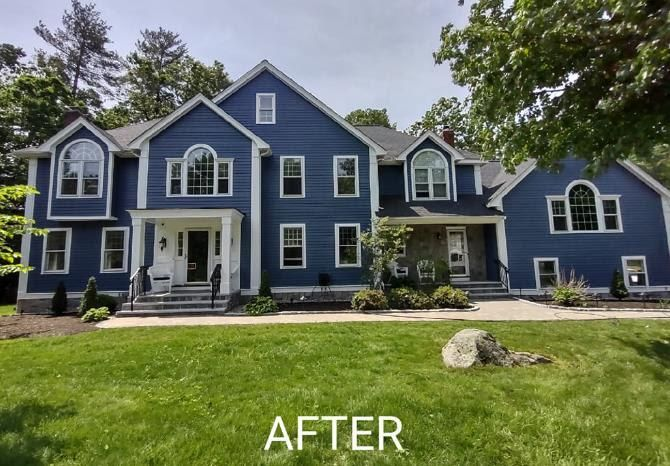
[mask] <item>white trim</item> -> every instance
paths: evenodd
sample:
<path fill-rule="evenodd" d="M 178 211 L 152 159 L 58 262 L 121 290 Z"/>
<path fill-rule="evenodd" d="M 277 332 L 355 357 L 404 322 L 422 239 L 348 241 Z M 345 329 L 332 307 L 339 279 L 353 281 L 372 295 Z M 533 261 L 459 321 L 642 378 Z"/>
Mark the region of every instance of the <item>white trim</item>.
<path fill-rule="evenodd" d="M 132 240 L 131 263 L 131 273 L 133 273 L 142 265 L 144 265 L 145 243 L 146 223 L 145 219 L 139 218 L 132 218 L 131 222 L 132 224 Z"/>
<path fill-rule="evenodd" d="M 408 169 L 408 165 L 407 160 L 403 161 L 403 168 L 404 178 L 403 182 L 405 197 L 405 202 L 409 202 L 410 201 L 409 190 L 409 183 L 411 183 L 411 180 L 409 178 Z"/>
<path fill-rule="evenodd" d="M 453 201 L 456 202 L 458 201 L 457 178 L 457 177 L 455 165 L 455 161 L 454 157 L 451 157 L 451 174 L 453 178 Z M 448 181 L 449 177 L 447 177 Z"/>
<path fill-rule="evenodd" d="M 379 209 L 379 182 L 378 165 L 376 153 L 373 148 L 369 148 L 369 186 L 371 209 L 371 217 L 375 218 Z"/>
<path fill-rule="evenodd" d="M 446 227 L 447 253 L 448 255 L 447 262 L 450 269 L 450 276 L 457 278 L 468 278 L 470 274 L 469 252 L 467 236 L 467 226 L 459 226 L 457 227 Z M 451 251 L 449 251 L 449 236 L 451 232 L 463 233 L 463 251 L 462 251 L 464 258 L 465 274 L 454 274 L 451 270 L 452 265 L 451 262 Z"/>
<path fill-rule="evenodd" d="M 494 224 L 505 218 L 497 215 L 485 216 L 474 216 L 452 215 L 439 215 L 437 216 L 413 217 L 388 217 L 388 223 L 396 225 L 399 224 L 442 224 Z"/>
<path fill-rule="evenodd" d="M 137 200 L 136 208 L 141 209 L 146 208 L 147 202 L 148 183 L 149 163 L 149 151 L 150 141 L 144 141 L 140 146 L 140 156 L 138 162 Z"/>
<path fill-rule="evenodd" d="M 425 141 L 429 139 L 442 149 L 451 155 L 454 160 L 464 160 L 464 156 L 440 137 L 431 131 L 426 131 L 401 153 L 399 155 L 396 159 L 405 161 L 409 155 Z"/>
<path fill-rule="evenodd" d="M 261 273 L 262 228 L 261 215 L 261 193 L 262 175 L 260 153 L 256 145 L 252 140 L 251 147 L 251 168 L 250 221 L 251 241 L 250 250 L 250 288 L 256 290 L 260 287 Z"/>
<path fill-rule="evenodd" d="M 547 287 L 541 287 L 540 283 L 539 262 L 554 262 L 555 266 L 556 281 L 558 282 L 560 279 L 560 272 L 559 259 L 556 257 L 533 257 L 535 281 L 536 285 L 536 290 L 547 290 L 551 288 Z"/>
<path fill-rule="evenodd" d="M 663 196 L 670 197 L 670 191 L 645 171 L 632 162 L 628 160 L 619 160 L 618 163 L 625 168 L 658 193 Z"/>
<path fill-rule="evenodd" d="M 130 231 L 129 227 L 103 227 L 101 237 L 100 264 L 100 273 L 126 273 L 128 269 L 128 255 L 129 247 L 128 249 Z M 123 267 L 119 269 L 104 269 L 104 262 L 105 244 L 106 234 L 108 231 L 124 231 L 123 260 Z"/>
<path fill-rule="evenodd" d="M 670 256 L 670 198 L 663 196 L 662 199 L 662 204 L 663 214 L 666 231 L 666 236 L 668 248 L 668 253 Z"/>
<path fill-rule="evenodd" d="M 476 195 L 482 195 L 483 193 L 483 188 L 481 176 L 481 165 L 473 165 L 474 176 L 475 186 L 475 191 Z"/>
<path fill-rule="evenodd" d="M 262 125 L 265 124 L 276 124 L 276 93 L 256 93 L 256 124 Z M 260 102 L 262 97 L 271 97 L 272 101 L 272 121 L 260 121 Z"/>
<path fill-rule="evenodd" d="M 43 236 L 42 260 L 41 271 L 41 275 L 62 274 L 68 274 L 69 272 L 71 250 L 72 228 L 50 228 L 47 234 Z M 48 234 L 59 231 L 66 231 L 66 241 L 64 255 L 64 270 L 48 271 L 45 270 L 47 246 L 47 240 Z"/>
<path fill-rule="evenodd" d="M 352 268 L 361 267 L 361 252 L 360 229 L 360 223 L 337 223 L 334 225 L 335 229 L 335 268 Z M 339 235 L 339 229 L 342 227 L 356 227 L 357 245 L 357 260 L 355 264 L 342 264 L 340 261 L 340 257 L 339 250 L 340 246 Z"/>
<path fill-rule="evenodd" d="M 516 177 L 506 183 L 492 196 L 490 198 L 487 204 L 487 207 L 492 207 L 502 209 L 502 199 L 527 176 L 537 167 L 537 161 L 532 161 L 524 170 L 517 172 Z"/>
<path fill-rule="evenodd" d="M 109 151 L 122 151 L 121 146 L 107 133 L 88 121 L 83 117 L 78 117 L 77 119 L 61 130 L 54 135 L 41 145 L 40 145 L 38 149 L 45 152 L 49 151 L 53 152 L 58 144 L 74 133 L 78 130 L 83 127 L 87 129 L 104 142 L 106 143 Z"/>
<path fill-rule="evenodd" d="M 104 179 L 105 157 L 104 153 L 99 144 L 92 140 L 87 138 L 81 138 L 70 142 L 62 149 L 58 155 L 58 170 L 56 174 L 57 180 L 56 199 L 101 199 L 104 191 Z M 80 164 L 77 180 L 77 194 L 61 194 L 62 183 L 63 165 L 67 162 L 76 163 Z M 70 147 L 79 143 L 89 143 L 95 147 L 99 158 L 95 160 L 71 159 L 65 160 L 63 157 Z M 84 182 L 84 165 L 86 162 L 93 163 L 98 163 L 98 185 L 96 194 L 83 194 Z M 110 175 L 108 165 L 108 178 Z M 111 160 L 112 155 L 111 152 L 109 155 Z"/>
<path fill-rule="evenodd" d="M 306 248 L 306 226 L 303 222 L 303 224 L 280 224 L 280 269 L 285 270 L 300 269 L 304 269 L 307 267 Z M 284 230 L 287 228 L 298 228 L 302 229 L 302 266 L 284 266 Z"/>
<path fill-rule="evenodd" d="M 23 234 L 21 240 L 21 264 L 25 266 L 29 266 L 32 237 L 30 234 Z M 30 186 L 36 187 L 38 159 L 29 159 L 28 164 L 28 171 L 27 184 Z M 28 220 L 33 220 L 34 218 L 35 195 L 28 195 L 25 200 L 24 217 Z M 19 294 L 27 292 L 28 273 L 19 273 L 18 292 Z"/>
<path fill-rule="evenodd" d="M 334 198 L 352 198 L 359 197 L 359 172 L 358 155 L 333 155 L 333 176 Z M 338 173 L 338 161 L 341 159 L 354 159 L 355 163 L 355 192 L 352 194 L 338 194 L 338 182 L 339 178 Z"/>
<path fill-rule="evenodd" d="M 175 209 L 154 209 L 138 210 L 128 209 L 127 211 L 132 219 L 169 219 L 180 218 L 206 218 L 229 217 L 240 220 L 245 216 L 236 209 L 200 209 L 196 208 L 190 209 L 185 209 L 177 208 Z"/>
<path fill-rule="evenodd" d="M 280 156 L 280 193 L 280 198 L 284 199 L 301 198 L 305 198 L 305 179 L 306 177 L 305 160 L 304 156 L 300 155 L 289 155 L 285 156 Z M 287 159 L 299 159 L 301 167 L 301 195 L 284 195 L 284 161 Z"/>
<path fill-rule="evenodd" d="M 210 146 L 206 144 L 194 144 L 185 151 L 183 156 L 179 158 L 165 158 L 166 166 L 166 178 L 165 183 L 166 193 L 166 197 L 174 197 L 178 198 L 185 197 L 191 198 L 196 197 L 229 197 L 233 196 L 233 158 L 220 158 L 215 150 Z M 198 149 L 207 149 L 213 156 L 213 190 L 212 194 L 188 194 L 188 158 L 193 151 Z M 223 163 L 228 164 L 228 187 L 229 193 L 218 193 L 219 171 L 219 165 Z M 177 163 L 181 164 L 180 173 L 180 194 L 171 194 L 172 173 L 171 169 L 172 165 Z"/>
<path fill-rule="evenodd" d="M 112 208 L 113 187 L 114 175 L 114 171 L 115 157 L 110 151 L 108 154 L 109 158 L 108 163 L 108 184 L 107 191 L 106 214 L 108 217 L 111 216 Z M 104 158 L 103 161 L 104 164 Z"/>
<path fill-rule="evenodd" d="M 71 217 L 67 216 L 53 216 L 49 215 L 46 220 L 57 221 L 101 221 L 99 220 L 106 221 L 115 221 L 119 218 L 112 216 L 75 216 Z"/>
<path fill-rule="evenodd" d="M 632 290 L 647 289 L 650 285 L 650 279 L 647 266 L 646 260 L 646 256 L 640 255 L 636 256 L 621 256 L 622 266 L 622 273 L 626 287 Z M 629 280 L 628 271 L 627 273 L 626 262 L 629 260 L 641 260 L 643 264 L 644 268 L 644 272 L 645 277 L 646 285 L 641 286 L 631 285 Z"/>
<path fill-rule="evenodd" d="M 480 166 L 485 165 L 489 163 L 490 162 L 486 160 L 468 159 L 457 160 L 457 165 L 469 165 Z"/>
<path fill-rule="evenodd" d="M 419 201 L 450 200 L 451 198 L 451 187 L 452 183 L 450 181 L 452 165 L 445 157 L 442 153 L 433 149 L 422 149 L 412 157 L 410 172 L 411 179 L 412 201 Z M 432 168 L 418 168 L 427 170 L 428 174 L 428 179 L 429 197 L 425 198 L 417 198 L 416 194 L 415 171 L 416 169 L 415 164 L 416 158 L 424 153 L 431 153 L 435 154 L 443 160 L 444 164 L 446 191 L 445 189 L 446 197 L 435 197 L 433 193 Z M 455 173 L 453 173 L 453 178 L 455 183 Z"/>
<path fill-rule="evenodd" d="M 270 146 L 264 141 L 232 117 L 211 101 L 201 94 L 198 94 L 185 103 L 169 115 L 137 137 L 127 145 L 132 149 L 140 149 L 143 141 L 148 140 L 161 132 L 190 111 L 198 105 L 203 104 L 245 136 L 256 143 L 259 148 L 269 150 Z"/>
<path fill-rule="evenodd" d="M 284 73 L 266 60 L 263 60 L 252 69 L 239 78 L 231 85 L 212 99 L 217 104 L 218 104 L 236 92 L 257 76 L 264 71 L 268 71 L 290 88 L 320 110 L 327 116 L 333 120 L 351 134 L 369 147 L 374 148 L 378 155 L 382 155 L 386 154 L 386 150 L 374 141 L 348 122 L 325 104 L 298 84 Z"/>
<path fill-rule="evenodd" d="M 272 293 L 310 293 L 314 292 L 319 293 L 319 286 L 296 286 L 292 287 L 272 287 L 271 289 Z M 331 292 L 353 292 L 365 289 L 369 289 L 369 286 L 365 285 L 331 285 L 329 288 Z M 242 290 L 242 295 L 249 295 L 251 290 Z"/>
<path fill-rule="evenodd" d="M 506 231 L 505 218 L 499 218 L 495 225 L 496 230 L 497 252 L 499 261 L 503 263 L 505 266 L 509 267 L 507 245 Z"/>

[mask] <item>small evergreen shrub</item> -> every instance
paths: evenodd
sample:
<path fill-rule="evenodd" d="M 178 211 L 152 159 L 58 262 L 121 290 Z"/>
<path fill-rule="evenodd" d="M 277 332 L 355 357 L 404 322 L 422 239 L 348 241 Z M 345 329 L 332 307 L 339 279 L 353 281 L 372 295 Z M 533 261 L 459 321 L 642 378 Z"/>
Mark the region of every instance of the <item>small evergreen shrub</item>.
<path fill-rule="evenodd" d="M 388 302 L 386 297 L 382 291 L 365 289 L 357 292 L 353 295 L 351 303 L 352 309 L 361 311 L 370 310 L 383 310 L 388 309 Z"/>
<path fill-rule="evenodd" d="M 568 307 L 579 305 L 584 302 L 586 295 L 587 284 L 582 277 L 577 278 L 573 269 L 571 272 L 570 278 L 566 280 L 565 277 L 561 277 L 554 290 L 552 296 L 554 302 L 560 305 Z"/>
<path fill-rule="evenodd" d="M 435 261 L 435 266 L 436 282 L 444 284 L 450 284 L 450 271 L 448 263 L 443 259 L 439 259 Z"/>
<path fill-rule="evenodd" d="M 279 311 L 278 305 L 273 299 L 266 296 L 256 296 L 247 303 L 245 307 L 245 312 L 249 315 L 260 315 L 268 313 L 277 312 Z"/>
<path fill-rule="evenodd" d="M 270 283 L 270 277 L 268 271 L 262 271 L 258 297 L 259 296 L 272 298 Z"/>
<path fill-rule="evenodd" d="M 67 311 L 67 295 L 65 285 L 61 280 L 58 285 L 53 296 L 52 301 L 51 309 L 52 313 L 56 315 L 60 315 Z"/>
<path fill-rule="evenodd" d="M 430 296 L 421 291 L 409 288 L 398 288 L 390 290 L 389 297 L 388 296 L 390 307 L 394 309 L 431 309 L 435 307 L 435 304 Z"/>
<path fill-rule="evenodd" d="M 468 306 L 469 302 L 468 294 L 462 290 L 448 286 L 442 286 L 438 288 L 433 292 L 432 297 L 437 307 L 442 308 L 465 308 Z"/>
<path fill-rule="evenodd" d="M 108 308 L 104 307 L 97 308 L 91 308 L 85 312 L 81 319 L 82 322 L 97 322 L 108 319 L 110 314 Z"/>
<path fill-rule="evenodd" d="M 610 295 L 620 300 L 621 300 L 629 296 L 629 293 L 627 289 L 622 275 L 618 269 L 615 269 L 614 271 L 610 288 Z"/>
<path fill-rule="evenodd" d="M 105 294 L 97 294 L 97 302 L 96 307 L 107 307 L 111 313 L 118 309 L 118 299 L 112 296 Z"/>
<path fill-rule="evenodd" d="M 97 286 L 95 277 L 89 277 L 86 288 L 78 309 L 80 316 L 84 315 L 88 310 L 97 306 L 98 295 L 97 294 Z"/>

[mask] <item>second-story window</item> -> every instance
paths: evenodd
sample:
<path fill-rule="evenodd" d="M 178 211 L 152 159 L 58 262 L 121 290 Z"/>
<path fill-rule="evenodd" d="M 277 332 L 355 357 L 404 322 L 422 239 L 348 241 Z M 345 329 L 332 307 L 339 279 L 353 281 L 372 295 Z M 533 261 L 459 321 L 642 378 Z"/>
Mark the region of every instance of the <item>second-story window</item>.
<path fill-rule="evenodd" d="M 549 209 L 550 233 L 579 233 L 618 232 L 622 231 L 621 213 L 619 203 L 619 195 L 602 195 L 594 184 L 585 180 L 576 180 L 568 185 L 564 195 L 552 195 L 546 196 Z"/>
<path fill-rule="evenodd" d="M 412 163 L 413 187 L 413 199 L 449 199 L 449 188 L 447 168 L 447 164 L 444 158 L 439 153 L 432 151 L 422 151 L 413 158 Z"/>
<path fill-rule="evenodd" d="M 299 197 L 304 197 L 305 180 L 304 175 L 304 157 L 300 156 L 283 156 L 280 158 L 281 168 L 280 191 L 280 196 L 284 198 Z"/>
<path fill-rule="evenodd" d="M 232 195 L 232 159 L 220 159 L 211 147 L 203 145 L 193 147 L 187 151 L 183 159 L 168 159 L 167 186 L 167 196 L 193 196 Z"/>
<path fill-rule="evenodd" d="M 98 197 L 101 193 L 101 184 L 103 165 L 103 154 L 99 145 L 89 140 L 78 140 L 66 147 L 61 156 L 59 166 L 59 181 L 58 195 L 66 197 Z"/>
<path fill-rule="evenodd" d="M 358 158 L 355 156 L 334 156 L 334 171 L 335 193 L 335 197 L 354 197 L 358 196 Z"/>
<path fill-rule="evenodd" d="M 276 97 L 274 93 L 260 93 L 256 95 L 256 124 L 274 124 L 276 119 L 276 109 L 275 105 L 276 101 Z"/>

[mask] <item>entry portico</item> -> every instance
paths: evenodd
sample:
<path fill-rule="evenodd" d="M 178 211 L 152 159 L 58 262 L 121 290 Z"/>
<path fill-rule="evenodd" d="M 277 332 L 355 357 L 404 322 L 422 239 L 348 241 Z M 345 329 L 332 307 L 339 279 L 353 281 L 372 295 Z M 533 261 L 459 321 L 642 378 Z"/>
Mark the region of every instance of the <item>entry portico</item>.
<path fill-rule="evenodd" d="M 178 285 L 204 285 L 208 283 L 210 276 L 216 265 L 221 264 L 221 278 L 220 291 L 221 295 L 230 295 L 240 291 L 242 230 L 241 226 L 244 215 L 236 209 L 204 209 L 150 209 L 128 210 L 132 220 L 132 257 L 131 270 L 135 271 L 143 265 L 167 264 L 173 271 L 173 284 Z M 145 248 L 153 247 L 153 264 L 145 264 Z M 145 238 L 147 222 L 155 225 L 153 238 Z"/>

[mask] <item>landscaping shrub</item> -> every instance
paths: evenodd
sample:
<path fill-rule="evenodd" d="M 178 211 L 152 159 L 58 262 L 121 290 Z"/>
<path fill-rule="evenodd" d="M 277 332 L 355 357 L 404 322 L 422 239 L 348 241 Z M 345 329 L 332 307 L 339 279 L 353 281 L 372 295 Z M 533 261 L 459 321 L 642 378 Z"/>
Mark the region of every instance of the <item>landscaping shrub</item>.
<path fill-rule="evenodd" d="M 60 281 L 55 291 L 52 301 L 51 310 L 53 314 L 58 315 L 62 314 L 67 311 L 67 296 L 66 289 L 64 283 Z"/>
<path fill-rule="evenodd" d="M 416 289 L 416 282 L 408 277 L 390 277 L 389 283 L 391 288 L 409 288 Z"/>
<path fill-rule="evenodd" d="M 85 291 L 80 303 L 78 310 L 80 316 L 85 314 L 89 309 L 94 308 L 97 304 L 97 286 L 95 277 L 90 277 L 87 283 Z"/>
<path fill-rule="evenodd" d="M 465 308 L 468 306 L 469 302 L 468 294 L 462 290 L 448 286 L 442 286 L 436 289 L 432 294 L 432 298 L 438 308 Z"/>
<path fill-rule="evenodd" d="M 108 308 L 110 312 L 115 312 L 118 308 L 118 299 L 112 296 L 105 294 L 97 294 L 97 302 L 96 307 L 104 307 Z"/>
<path fill-rule="evenodd" d="M 421 291 L 409 288 L 398 288 L 390 290 L 389 294 L 389 303 L 392 309 L 431 309 L 435 307 L 435 304 L 429 295 Z"/>
<path fill-rule="evenodd" d="M 620 300 L 629 296 L 629 293 L 627 289 L 622 275 L 617 268 L 614 271 L 610 288 L 610 295 Z"/>
<path fill-rule="evenodd" d="M 262 271 L 260 284 L 258 296 L 272 298 L 269 273 L 266 271 Z"/>
<path fill-rule="evenodd" d="M 354 295 L 351 303 L 352 309 L 361 311 L 370 310 L 383 310 L 388 309 L 388 302 L 386 297 L 382 291 L 378 290 L 371 290 L 367 289 L 356 292 Z"/>
<path fill-rule="evenodd" d="M 582 277 L 576 278 L 574 270 L 571 273 L 570 278 L 566 280 L 564 277 L 561 277 L 554 290 L 552 296 L 553 300 L 558 304 L 564 306 L 576 306 L 581 304 L 585 300 L 587 285 L 585 281 Z"/>
<path fill-rule="evenodd" d="M 435 261 L 435 266 L 436 282 L 444 284 L 450 284 L 450 271 L 448 263 L 443 259 L 439 259 Z"/>
<path fill-rule="evenodd" d="M 249 315 L 260 315 L 274 312 L 278 312 L 278 305 L 273 299 L 266 296 L 256 296 L 247 303 L 245 307 L 245 312 Z"/>
<path fill-rule="evenodd" d="M 110 314 L 107 307 L 100 307 L 98 308 L 91 308 L 85 312 L 81 319 L 82 322 L 97 322 L 108 319 Z"/>

